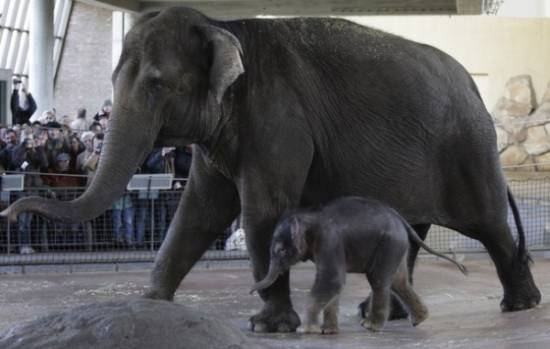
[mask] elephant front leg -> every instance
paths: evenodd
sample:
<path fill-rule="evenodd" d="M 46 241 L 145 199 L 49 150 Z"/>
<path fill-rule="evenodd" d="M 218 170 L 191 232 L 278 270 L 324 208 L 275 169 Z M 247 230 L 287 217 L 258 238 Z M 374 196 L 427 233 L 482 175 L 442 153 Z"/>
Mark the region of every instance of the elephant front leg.
<path fill-rule="evenodd" d="M 285 272 L 267 289 L 259 291 L 260 296 L 264 302 L 264 306 L 259 313 L 251 317 L 249 321 L 249 326 L 252 331 L 257 332 L 293 332 L 301 325 L 300 318 L 293 308 L 290 297 L 289 280 L 289 272 Z M 269 246 L 271 241 L 271 237 L 275 224 L 275 219 L 269 221 L 262 224 L 247 224 L 245 229 L 247 238 L 247 242 L 252 263 L 254 277 L 256 281 L 263 279 L 267 272 L 269 264 Z"/>
<path fill-rule="evenodd" d="M 336 296 L 325 308 L 323 314 L 323 323 L 321 327 L 321 332 L 324 334 L 335 334 L 339 333 L 338 319 L 339 305 L 339 296 Z"/>
<path fill-rule="evenodd" d="M 194 160 L 191 176 L 167 233 L 166 237 L 157 255 L 151 275 L 151 288 L 144 297 L 155 299 L 172 300 L 175 292 L 184 277 L 217 237 L 237 216 L 239 212 L 239 202 L 237 192 L 233 184 L 217 173 L 204 170 L 202 161 L 198 157 Z"/>

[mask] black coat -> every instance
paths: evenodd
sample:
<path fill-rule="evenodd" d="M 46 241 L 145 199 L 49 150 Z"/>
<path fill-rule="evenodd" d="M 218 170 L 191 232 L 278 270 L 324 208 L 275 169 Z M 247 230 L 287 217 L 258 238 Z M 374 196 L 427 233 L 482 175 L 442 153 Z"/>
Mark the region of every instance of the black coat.
<path fill-rule="evenodd" d="M 37 108 L 36 103 L 34 99 L 30 93 L 27 94 L 28 102 L 28 107 L 25 109 L 21 108 L 19 104 L 19 94 L 17 89 L 12 92 L 11 98 L 10 105 L 13 118 L 13 124 L 19 124 L 30 123 L 29 120 L 32 115 L 33 115 Z"/>

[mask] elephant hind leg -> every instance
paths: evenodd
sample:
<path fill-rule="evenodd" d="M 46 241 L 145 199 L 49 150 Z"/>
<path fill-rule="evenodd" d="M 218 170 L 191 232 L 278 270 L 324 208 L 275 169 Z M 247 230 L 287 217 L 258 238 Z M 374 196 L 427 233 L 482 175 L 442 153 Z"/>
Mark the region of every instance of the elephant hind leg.
<path fill-rule="evenodd" d="M 404 319 L 409 316 L 408 311 L 403 306 L 400 300 L 392 293 L 390 304 L 390 311 L 389 320 Z M 409 280 L 411 285 L 413 282 L 413 272 L 420 246 L 415 243 L 411 243 L 408 255 L 407 261 Z M 419 237 L 424 241 L 432 224 L 418 224 L 413 226 Z M 358 305 L 359 316 L 364 319 L 366 316 L 371 295 L 369 295 L 363 302 Z"/>
<path fill-rule="evenodd" d="M 428 316 L 428 309 L 418 295 L 414 290 L 409 282 L 409 275 L 406 261 L 403 261 L 395 275 L 392 284 L 392 291 L 398 295 L 405 307 L 409 312 L 412 325 L 416 326 L 426 319 Z"/>
<path fill-rule="evenodd" d="M 503 312 L 517 311 L 532 308 L 539 304 L 541 299 L 541 294 L 534 281 L 529 266 L 529 260 L 519 255 L 517 247 L 506 221 L 500 224 L 494 225 L 488 224 L 478 228 L 466 230 L 458 230 L 462 233 L 481 242 L 487 250 L 496 267 L 498 275 L 503 287 L 504 293 L 500 306 Z"/>

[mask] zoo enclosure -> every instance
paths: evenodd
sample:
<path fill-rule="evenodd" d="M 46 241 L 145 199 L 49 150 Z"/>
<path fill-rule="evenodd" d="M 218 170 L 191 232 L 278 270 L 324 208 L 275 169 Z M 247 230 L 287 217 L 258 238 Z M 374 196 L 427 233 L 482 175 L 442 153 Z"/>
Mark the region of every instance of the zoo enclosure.
<path fill-rule="evenodd" d="M 117 240 L 114 225 L 118 211 L 110 209 L 94 220 L 78 224 L 66 224 L 54 222 L 33 214 L 30 226 L 31 245 L 36 253 L 20 255 L 20 223 L 11 223 L 4 219 L 0 219 L 0 266 L 14 266 L 38 264 L 120 263 L 129 262 L 149 262 L 153 261 L 181 197 L 184 189 L 144 192 L 128 191 L 125 195 L 126 199 L 119 202 L 117 207 L 132 217 L 132 242 Z M 526 242 L 531 250 L 545 250 L 550 248 L 550 174 L 532 172 L 528 173 L 508 172 L 508 182 L 515 196 L 526 233 Z M 484 252 L 483 246 L 478 242 L 443 227 L 433 226 L 426 241 L 435 250 L 445 253 L 459 253 Z M 3 209 L 19 197 L 29 195 L 37 195 L 65 200 L 70 200 L 77 197 L 83 192 L 85 188 L 45 188 L 24 192 L 1 192 L 0 209 Z M 225 250 L 225 243 L 232 231 L 228 228 L 217 239 L 203 257 L 203 260 L 224 260 L 249 258 L 245 250 Z M 510 211 L 508 220 L 514 234 L 517 238 L 516 226 Z M 125 235 L 124 215 L 117 221 L 121 222 L 120 237 Z"/>

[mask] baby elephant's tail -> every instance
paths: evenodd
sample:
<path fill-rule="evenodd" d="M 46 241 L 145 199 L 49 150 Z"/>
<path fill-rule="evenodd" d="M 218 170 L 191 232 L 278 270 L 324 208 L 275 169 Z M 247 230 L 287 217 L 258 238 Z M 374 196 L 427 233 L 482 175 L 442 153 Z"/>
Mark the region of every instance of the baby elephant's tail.
<path fill-rule="evenodd" d="M 402 218 L 403 223 L 407 230 L 409 237 L 417 244 L 428 252 L 439 257 L 449 261 L 457 266 L 460 271 L 465 275 L 467 275 L 468 271 L 466 267 L 462 264 L 440 253 L 439 253 L 432 249 L 423 242 L 417 234 L 415 230 Z"/>

